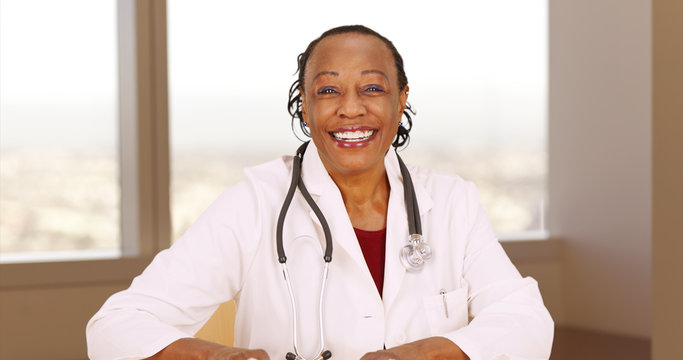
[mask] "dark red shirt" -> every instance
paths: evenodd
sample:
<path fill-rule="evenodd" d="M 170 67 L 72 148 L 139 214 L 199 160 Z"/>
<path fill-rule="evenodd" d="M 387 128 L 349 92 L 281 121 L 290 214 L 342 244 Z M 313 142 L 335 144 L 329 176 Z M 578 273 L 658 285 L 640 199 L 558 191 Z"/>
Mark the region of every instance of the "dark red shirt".
<path fill-rule="evenodd" d="M 354 228 L 357 238 L 366 262 L 374 281 L 380 295 L 382 297 L 385 260 L 386 236 L 386 229 L 374 231 L 368 231 Z"/>

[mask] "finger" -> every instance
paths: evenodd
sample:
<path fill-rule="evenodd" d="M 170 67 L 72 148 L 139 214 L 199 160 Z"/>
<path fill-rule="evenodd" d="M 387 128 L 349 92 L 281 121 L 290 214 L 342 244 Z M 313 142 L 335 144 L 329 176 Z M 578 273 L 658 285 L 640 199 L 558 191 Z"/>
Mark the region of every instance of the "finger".
<path fill-rule="evenodd" d="M 271 360 L 267 354 L 264 350 L 259 349 L 257 350 L 241 350 L 228 354 L 226 360 Z"/>
<path fill-rule="evenodd" d="M 245 351 L 246 360 L 268 360 L 270 359 L 268 355 L 265 351 L 261 349 L 256 349 L 258 350 L 250 350 L 246 352 Z"/>
<path fill-rule="evenodd" d="M 258 349 L 256 350 L 252 350 L 253 354 L 249 356 L 252 356 L 254 360 L 270 360 L 270 358 L 267 353 L 263 350 L 262 349 Z"/>
<path fill-rule="evenodd" d="M 390 352 L 384 351 L 377 351 L 375 352 L 366 353 L 361 359 L 362 360 L 399 360 L 401 359 L 394 354 Z"/>

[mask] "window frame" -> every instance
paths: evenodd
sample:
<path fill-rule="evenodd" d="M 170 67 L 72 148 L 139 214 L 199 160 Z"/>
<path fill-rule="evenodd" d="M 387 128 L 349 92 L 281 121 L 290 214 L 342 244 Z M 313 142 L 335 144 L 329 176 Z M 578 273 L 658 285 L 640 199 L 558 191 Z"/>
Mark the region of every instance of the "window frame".
<path fill-rule="evenodd" d="M 166 0 L 141 1 L 125 0 L 119 2 L 120 112 L 121 193 L 126 195 L 121 197 L 122 239 L 122 257 L 131 257 L 154 254 L 170 245 L 170 207 L 169 203 L 170 177 L 167 65 L 166 9 Z"/>

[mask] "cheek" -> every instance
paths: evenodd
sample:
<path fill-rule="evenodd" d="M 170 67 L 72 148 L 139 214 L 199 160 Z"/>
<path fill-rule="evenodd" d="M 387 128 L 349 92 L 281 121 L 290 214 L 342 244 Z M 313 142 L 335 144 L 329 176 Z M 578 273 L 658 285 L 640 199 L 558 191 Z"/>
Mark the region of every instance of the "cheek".
<path fill-rule="evenodd" d="M 308 106 L 307 113 L 307 121 L 313 126 L 324 123 L 326 119 L 333 117 L 336 113 L 336 108 L 332 102 L 313 102 Z"/>
<path fill-rule="evenodd" d="M 401 119 L 401 106 L 398 101 L 391 100 L 389 101 L 378 102 L 372 106 L 373 112 L 376 114 L 380 114 L 381 116 L 388 125 L 393 127 L 395 125 L 397 126 Z"/>

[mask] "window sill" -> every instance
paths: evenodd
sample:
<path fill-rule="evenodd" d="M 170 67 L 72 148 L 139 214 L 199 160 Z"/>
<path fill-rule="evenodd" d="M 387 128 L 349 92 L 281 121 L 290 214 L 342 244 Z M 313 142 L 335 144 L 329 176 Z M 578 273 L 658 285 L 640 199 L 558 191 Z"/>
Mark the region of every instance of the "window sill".
<path fill-rule="evenodd" d="M 129 282 L 136 276 L 141 273 L 152 260 L 153 256 L 138 257 L 101 260 L 93 260 L 29 263 L 0 264 L 0 290 L 8 289 L 29 288 L 53 286 L 100 284 L 119 282 Z M 559 258 L 561 242 L 557 239 L 532 236 L 524 238 L 516 236 L 503 238 L 501 244 L 510 258 L 513 262 L 554 260 Z"/>
<path fill-rule="evenodd" d="M 561 247 L 562 243 L 560 239 L 551 237 L 546 234 L 544 237 L 537 234 L 533 234 L 533 236 L 525 237 L 501 237 L 500 242 L 509 257 L 513 263 L 531 261 L 549 261 L 559 259 L 561 254 Z"/>
<path fill-rule="evenodd" d="M 142 256 L 144 257 L 125 258 L 106 260 L 71 261 L 57 262 L 29 263 L 0 264 L 0 290 L 24 288 L 30 288 L 56 286 L 99 284 L 121 282 L 129 282 L 136 276 L 141 273 L 152 260 L 153 256 Z"/>

